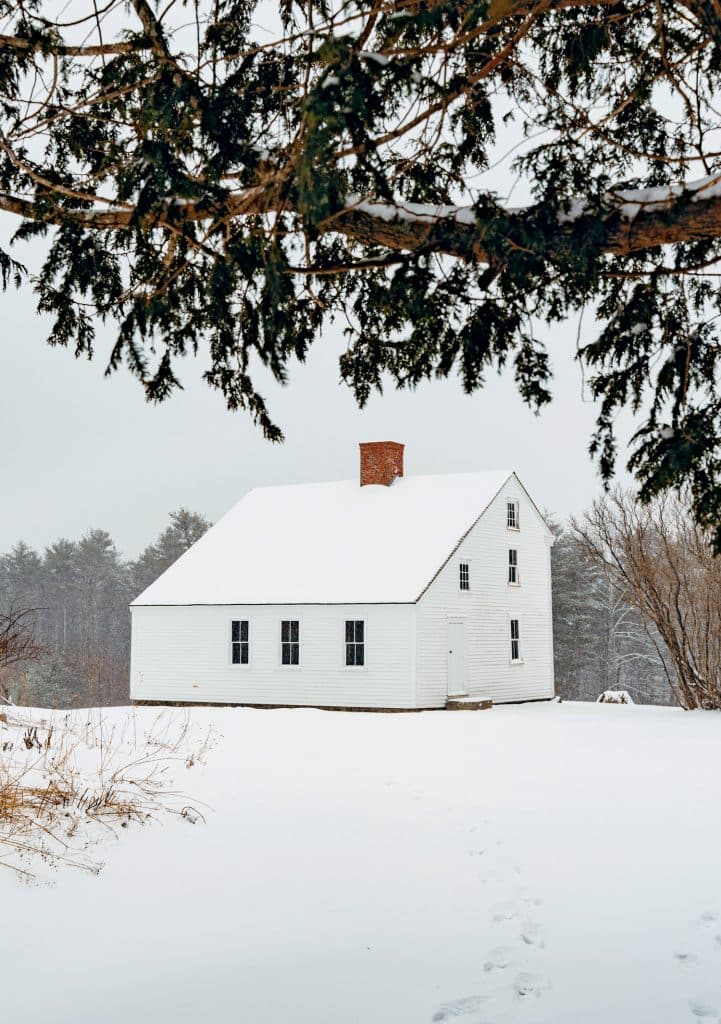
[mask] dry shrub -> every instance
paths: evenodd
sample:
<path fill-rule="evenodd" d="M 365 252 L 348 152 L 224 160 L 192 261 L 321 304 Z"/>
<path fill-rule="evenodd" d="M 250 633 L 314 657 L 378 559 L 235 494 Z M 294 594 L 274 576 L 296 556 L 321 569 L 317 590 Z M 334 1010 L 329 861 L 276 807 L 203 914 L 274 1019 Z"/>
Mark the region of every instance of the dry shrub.
<path fill-rule="evenodd" d="M 24 879 L 40 881 L 46 871 L 66 864 L 96 873 L 103 867 L 95 849 L 105 838 L 120 835 L 120 829 L 177 814 L 194 824 L 204 816 L 177 787 L 178 769 L 201 764 L 214 739 L 212 727 L 202 734 L 192 728 L 187 713 L 181 717 L 177 711 L 160 712 L 148 725 L 146 716 L 130 710 L 121 717 L 96 710 L 53 714 L 47 718 L 30 709 L 7 707 L 0 716 L 0 863 Z"/>
<path fill-rule="evenodd" d="M 686 708 L 721 709 L 721 557 L 714 553 L 711 534 L 694 522 L 689 502 L 668 494 L 643 506 L 632 493 L 617 488 L 600 501 L 596 501 L 580 522 L 573 525 L 587 555 L 606 572 L 611 585 L 624 601 L 640 613 L 648 638 L 655 646 L 665 670 L 670 685 L 681 706 Z"/>

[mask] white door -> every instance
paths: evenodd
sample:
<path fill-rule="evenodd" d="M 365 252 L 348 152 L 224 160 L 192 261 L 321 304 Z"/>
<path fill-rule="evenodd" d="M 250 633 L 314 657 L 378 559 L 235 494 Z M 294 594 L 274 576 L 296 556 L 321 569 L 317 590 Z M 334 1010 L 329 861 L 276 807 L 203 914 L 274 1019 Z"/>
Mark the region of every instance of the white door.
<path fill-rule="evenodd" d="M 466 660 L 465 622 L 461 620 L 452 620 L 447 622 L 448 657 L 447 692 L 449 696 L 467 695 Z"/>

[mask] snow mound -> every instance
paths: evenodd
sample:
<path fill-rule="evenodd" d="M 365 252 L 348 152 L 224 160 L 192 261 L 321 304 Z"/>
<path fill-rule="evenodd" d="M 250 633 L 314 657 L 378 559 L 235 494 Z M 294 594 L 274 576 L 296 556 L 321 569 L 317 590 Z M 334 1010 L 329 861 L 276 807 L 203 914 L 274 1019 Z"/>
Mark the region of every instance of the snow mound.
<path fill-rule="evenodd" d="M 603 692 L 598 698 L 597 702 L 600 703 L 627 704 L 634 704 L 633 700 L 628 692 L 624 690 L 614 690 L 610 689 Z"/>

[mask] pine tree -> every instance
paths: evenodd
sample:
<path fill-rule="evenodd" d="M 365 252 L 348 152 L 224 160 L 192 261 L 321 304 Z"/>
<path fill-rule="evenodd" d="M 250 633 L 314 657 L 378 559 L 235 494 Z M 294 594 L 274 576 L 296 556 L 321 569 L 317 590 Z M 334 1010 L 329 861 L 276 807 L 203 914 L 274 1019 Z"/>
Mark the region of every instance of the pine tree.
<path fill-rule="evenodd" d="M 40 312 L 51 316 L 49 341 L 91 355 L 98 318 L 116 323 L 110 371 L 125 362 L 154 401 L 178 388 L 177 360 L 202 348 L 210 358 L 205 377 L 232 408 L 246 408 L 270 439 L 282 436 L 254 383 L 258 363 L 284 381 L 291 360 L 302 360 L 330 317 L 345 324 L 348 340 L 340 371 L 361 404 L 387 377 L 401 387 L 457 372 L 467 392 L 479 388 L 489 370 L 510 364 L 524 399 L 538 409 L 551 398 L 549 357 L 532 324 L 557 323 L 587 306 L 597 312 L 597 328 L 588 317 L 580 351 L 601 409 L 591 447 L 607 479 L 616 461 L 615 417 L 628 404 L 640 415 L 630 460 L 645 500 L 667 487 L 690 485 L 695 515 L 721 545 L 721 422 L 718 263 L 721 254 L 720 123 L 721 31 L 718 4 L 705 1 L 581 0 L 281 0 L 273 23 L 257 0 L 198 0 L 192 5 L 110 0 L 101 9 L 57 22 L 45 0 L 0 0 L 0 208 L 19 219 L 18 238 L 45 237 L 48 255 L 33 280 Z M 500 160 L 530 201 L 516 209 L 488 186 L 489 170 Z M 0 254 L 3 283 L 23 283 L 28 274 L 10 252 Z"/>
<path fill-rule="evenodd" d="M 181 508 L 175 512 L 170 513 L 170 523 L 163 531 L 156 542 L 145 549 L 132 567 L 134 597 L 139 594 L 156 579 L 208 530 L 211 524 L 202 516 L 185 508 Z"/>

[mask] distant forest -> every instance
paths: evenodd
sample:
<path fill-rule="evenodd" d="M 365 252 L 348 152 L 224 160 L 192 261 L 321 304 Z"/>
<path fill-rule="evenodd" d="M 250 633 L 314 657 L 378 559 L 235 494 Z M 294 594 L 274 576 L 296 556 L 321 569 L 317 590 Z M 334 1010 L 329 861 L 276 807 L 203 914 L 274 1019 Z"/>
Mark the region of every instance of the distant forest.
<path fill-rule="evenodd" d="M 78 541 L 61 539 L 40 553 L 21 541 L 0 559 L 0 613 L 30 609 L 36 647 L 32 661 L 0 667 L 0 692 L 16 703 L 55 707 L 125 704 L 129 701 L 130 602 L 179 557 L 211 525 L 202 516 L 182 508 L 171 514 L 167 528 L 135 561 L 124 560 L 107 531 L 91 529 Z M 638 613 L 620 599 L 603 567 L 592 561 L 575 531 L 551 524 L 558 538 L 552 550 L 555 658 L 557 694 L 568 699 L 593 700 L 606 688 L 627 689 L 638 703 L 674 703 L 658 650 Z"/>
<path fill-rule="evenodd" d="M 31 661 L 0 667 L 0 690 L 16 703 L 50 707 L 60 707 L 128 704 L 129 699 L 130 603 L 208 529 L 210 523 L 201 516 L 182 508 L 170 515 L 170 521 L 155 543 L 149 545 L 135 561 L 123 560 L 111 536 L 103 530 L 91 529 L 78 541 L 60 539 L 40 553 L 21 542 L 0 558 L 0 613 L 30 608 L 34 622 L 35 657 Z"/>

